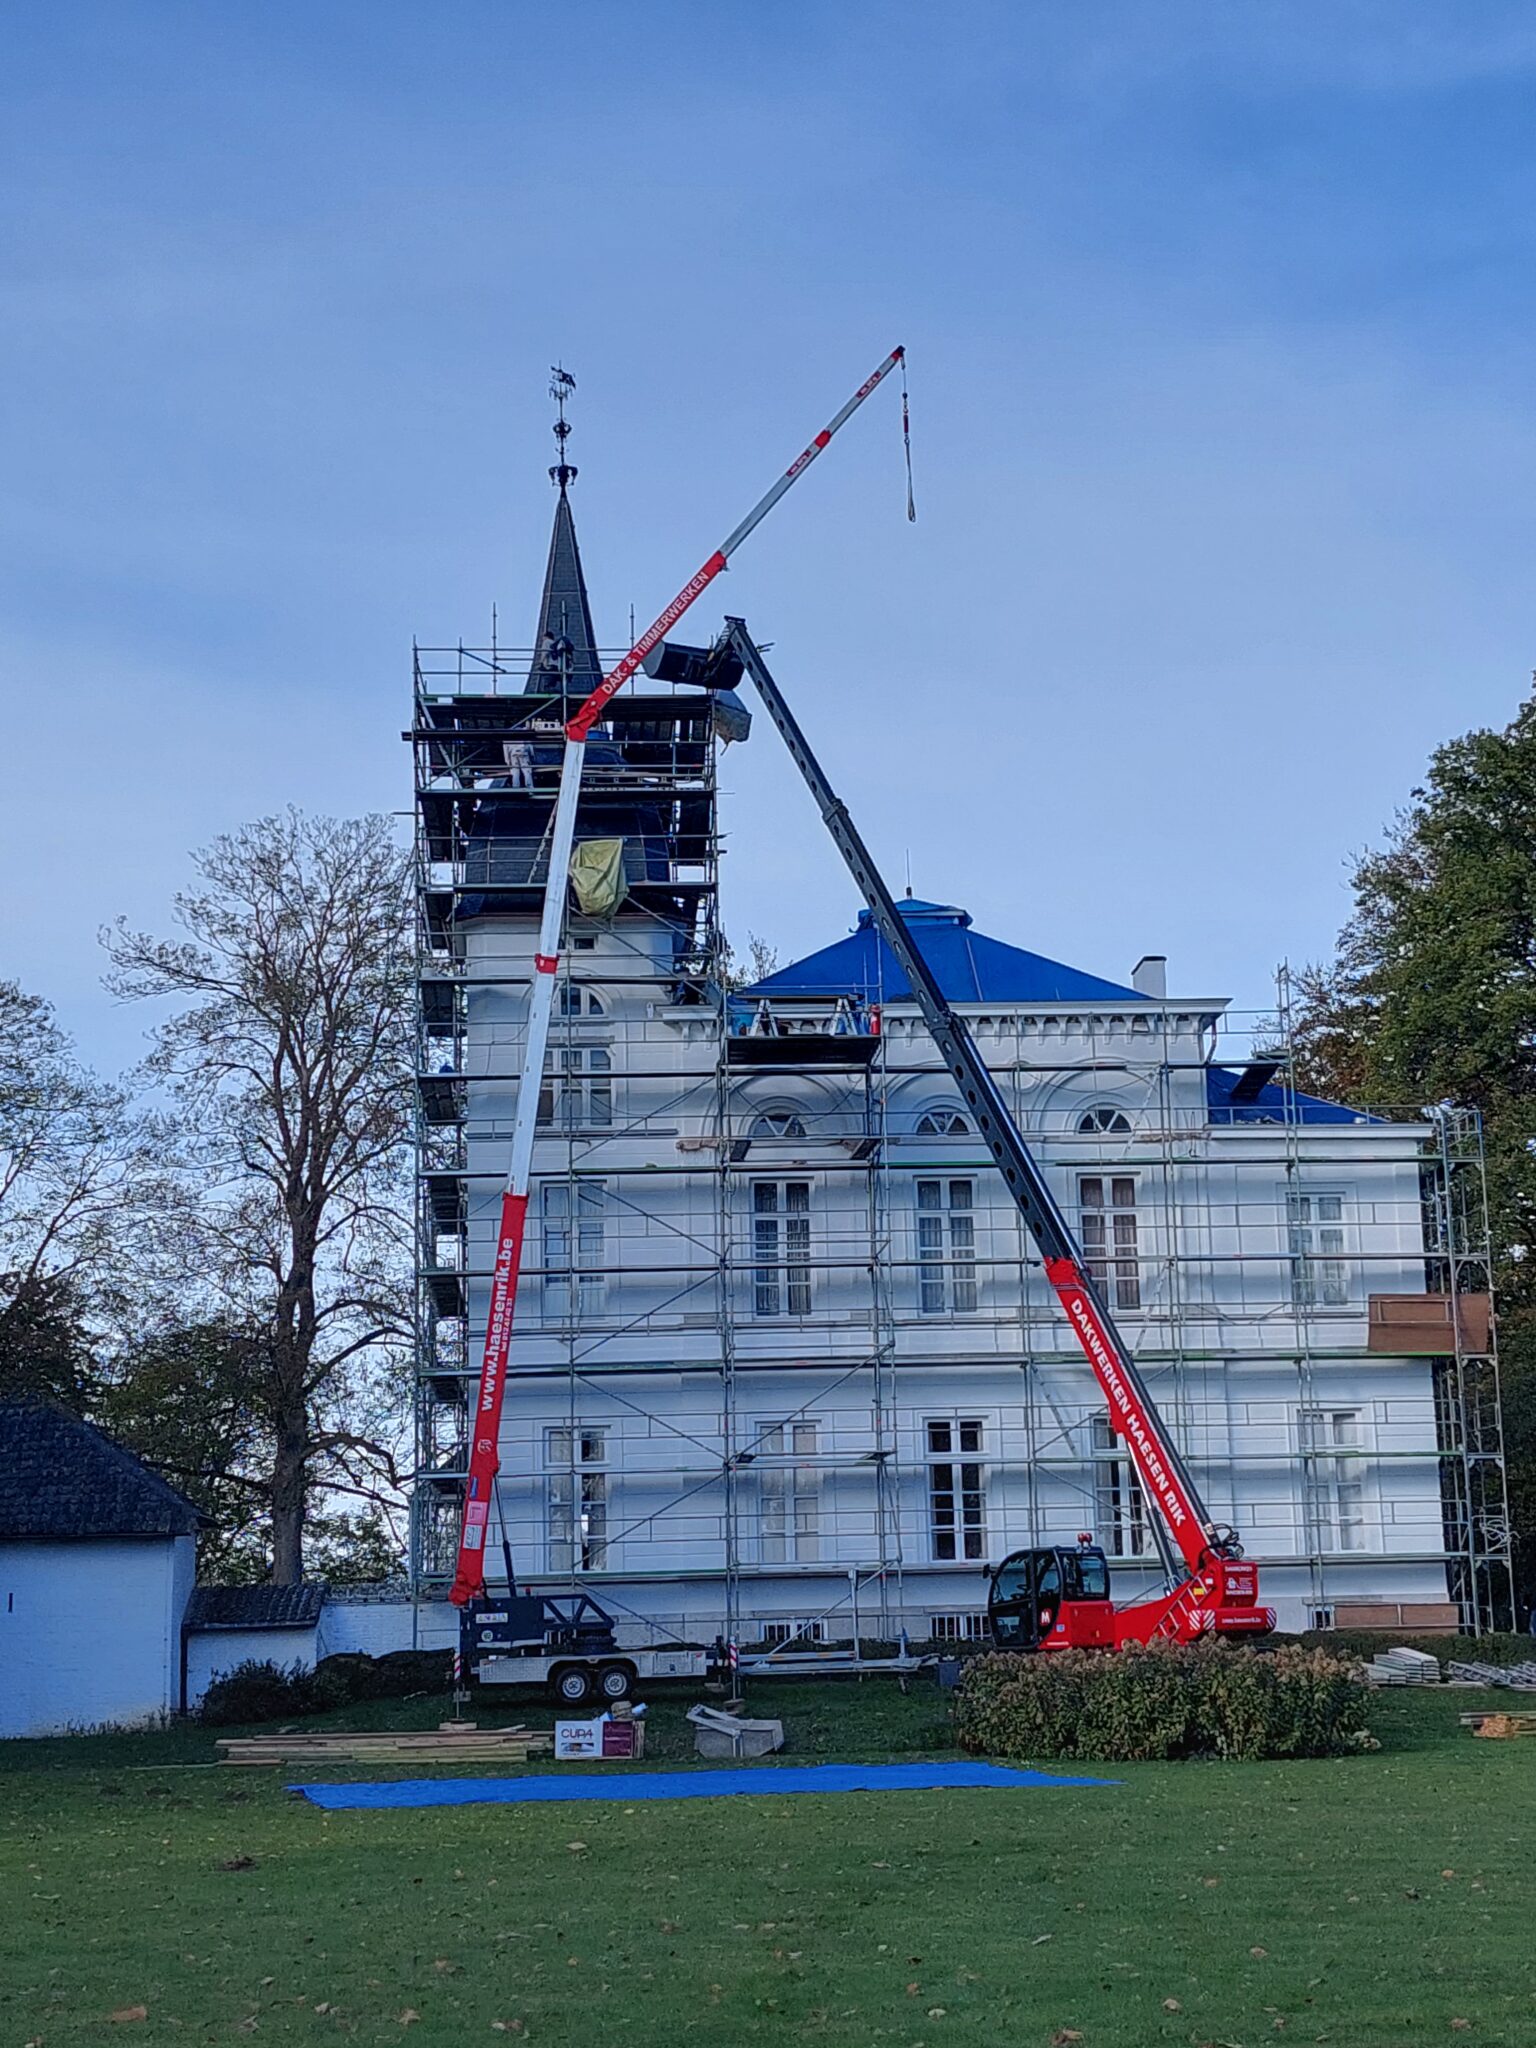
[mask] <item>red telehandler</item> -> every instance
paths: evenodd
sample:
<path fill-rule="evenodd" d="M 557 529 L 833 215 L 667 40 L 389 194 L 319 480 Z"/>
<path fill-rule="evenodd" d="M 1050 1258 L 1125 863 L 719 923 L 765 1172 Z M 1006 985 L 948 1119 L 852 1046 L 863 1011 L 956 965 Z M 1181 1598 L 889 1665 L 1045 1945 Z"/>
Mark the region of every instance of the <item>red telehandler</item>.
<path fill-rule="evenodd" d="M 1034 1240 L 1045 1271 L 1105 1396 L 1111 1428 L 1126 1444 L 1143 1490 L 1158 1512 L 1150 1521 L 1170 1582 L 1157 1596 L 1118 1608 L 1111 1602 L 1106 1554 L 1082 1536 L 1075 1547 L 1051 1546 L 1016 1552 L 991 1574 L 989 1617 L 994 1642 L 1009 1649 L 1116 1648 L 1155 1639 L 1189 1640 L 1206 1633 L 1259 1636 L 1274 1629 L 1274 1612 L 1258 1605 L 1257 1571 L 1231 1529 L 1214 1523 L 1085 1262 L 1075 1238 L 962 1017 L 955 1013 L 911 936 L 845 805 L 837 797 L 742 620 L 727 618 L 725 635 L 707 650 L 660 642 L 645 660 L 648 673 L 666 680 L 728 690 L 746 673 L 783 738 L 862 897 L 905 975 L 932 1037 Z"/>

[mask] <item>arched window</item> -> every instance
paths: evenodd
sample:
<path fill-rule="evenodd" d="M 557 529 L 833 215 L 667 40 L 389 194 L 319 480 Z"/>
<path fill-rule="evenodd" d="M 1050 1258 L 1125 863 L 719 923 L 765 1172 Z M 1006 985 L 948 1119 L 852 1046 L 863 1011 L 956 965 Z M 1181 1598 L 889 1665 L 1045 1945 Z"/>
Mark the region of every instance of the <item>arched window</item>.
<path fill-rule="evenodd" d="M 601 998 L 592 990 L 582 984 L 565 981 L 560 984 L 558 999 L 558 1014 L 567 1018 L 596 1018 L 605 1015 L 605 1006 Z"/>
<path fill-rule="evenodd" d="M 804 1139 L 807 1134 L 803 1119 L 795 1113 L 786 1111 L 774 1111 L 762 1114 L 755 1118 L 749 1134 L 752 1139 Z"/>
<path fill-rule="evenodd" d="M 973 1133 L 973 1126 L 969 1118 L 961 1111 L 941 1108 L 926 1111 L 918 1118 L 915 1128 L 917 1135 L 967 1135 Z"/>
<path fill-rule="evenodd" d="M 1130 1121 L 1123 1112 L 1112 1104 L 1096 1104 L 1078 1118 L 1077 1131 L 1081 1134 L 1095 1135 L 1114 1134 L 1128 1134 L 1131 1129 Z"/>

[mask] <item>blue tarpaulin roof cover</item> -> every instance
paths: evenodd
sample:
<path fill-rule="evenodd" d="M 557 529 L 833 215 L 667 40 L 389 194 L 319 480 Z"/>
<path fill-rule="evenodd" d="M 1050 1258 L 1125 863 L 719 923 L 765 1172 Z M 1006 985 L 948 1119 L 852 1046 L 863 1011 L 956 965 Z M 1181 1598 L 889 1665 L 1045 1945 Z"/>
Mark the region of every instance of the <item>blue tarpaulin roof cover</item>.
<path fill-rule="evenodd" d="M 1242 1077 L 1242 1070 L 1211 1066 L 1206 1069 L 1207 1100 L 1213 1124 L 1268 1124 L 1294 1122 L 1305 1124 L 1363 1124 L 1380 1123 L 1383 1119 L 1332 1102 L 1268 1083 L 1249 1100 L 1232 1101 L 1232 1092 Z"/>
<path fill-rule="evenodd" d="M 785 1794 L 964 1789 L 1094 1788 L 1114 1785 L 1117 1781 L 1058 1775 L 973 1762 L 943 1761 L 877 1765 L 758 1766 L 719 1770 L 617 1771 L 484 1779 L 458 1778 L 304 1785 L 287 1788 L 326 1810 L 453 1806 L 476 1803 L 639 1802 L 749 1795 L 773 1797 Z"/>
<path fill-rule="evenodd" d="M 1150 999 L 1137 991 L 975 932 L 968 911 L 908 897 L 897 904 L 899 912 L 948 999 L 955 1002 L 1041 1002 L 1144 1003 Z M 857 997 L 868 1002 L 905 1000 L 912 994 L 906 977 L 865 908 L 853 934 L 737 992 L 740 997 Z"/>

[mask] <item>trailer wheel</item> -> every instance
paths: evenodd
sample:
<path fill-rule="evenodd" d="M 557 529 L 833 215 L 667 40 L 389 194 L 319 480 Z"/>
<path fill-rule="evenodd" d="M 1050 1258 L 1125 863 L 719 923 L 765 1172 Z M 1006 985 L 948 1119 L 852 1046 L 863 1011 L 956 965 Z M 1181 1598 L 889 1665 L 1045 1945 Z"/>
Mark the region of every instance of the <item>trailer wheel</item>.
<path fill-rule="evenodd" d="M 558 1669 L 552 1676 L 550 1683 L 552 1692 L 559 1703 L 566 1706 L 577 1707 L 588 1704 L 593 1692 L 593 1678 L 589 1669 L 580 1665 L 567 1665 Z"/>
<path fill-rule="evenodd" d="M 623 1663 L 610 1663 L 602 1666 L 598 1675 L 598 1687 L 602 1697 L 608 1701 L 615 1702 L 629 1698 L 637 1676 L 631 1666 Z"/>

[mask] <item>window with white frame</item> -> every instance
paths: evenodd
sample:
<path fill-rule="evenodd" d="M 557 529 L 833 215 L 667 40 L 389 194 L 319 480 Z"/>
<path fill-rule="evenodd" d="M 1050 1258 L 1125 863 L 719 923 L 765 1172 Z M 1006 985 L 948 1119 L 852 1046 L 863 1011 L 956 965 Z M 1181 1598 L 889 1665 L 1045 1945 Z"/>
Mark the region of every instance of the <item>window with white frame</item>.
<path fill-rule="evenodd" d="M 798 1419 L 767 1425 L 758 1431 L 754 1450 L 759 1488 L 759 1555 L 762 1562 L 808 1561 L 819 1557 L 820 1510 L 818 1469 L 813 1462 L 818 1448 L 818 1424 L 813 1420 Z"/>
<path fill-rule="evenodd" d="M 1089 1269 L 1115 1309 L 1136 1309 L 1141 1299 L 1135 1176 L 1083 1175 L 1078 1181 L 1081 1245 Z"/>
<path fill-rule="evenodd" d="M 977 1308 L 974 1182 L 969 1179 L 923 1178 L 916 1181 L 918 1277 L 918 1297 L 921 1313 L 934 1315 L 971 1312 Z"/>
<path fill-rule="evenodd" d="M 934 1641 L 965 1642 L 985 1640 L 987 1635 L 986 1616 L 980 1612 L 950 1613 L 929 1616 L 929 1639 Z"/>
<path fill-rule="evenodd" d="M 1149 1540 L 1144 1499 L 1131 1457 L 1123 1441 L 1115 1435 L 1106 1416 L 1092 1417 L 1096 1535 L 1107 1554 L 1118 1557 L 1140 1557 L 1149 1553 Z"/>
<path fill-rule="evenodd" d="M 560 983 L 556 1007 L 557 1012 L 561 1017 L 583 1019 L 606 1016 L 606 1004 L 596 992 L 584 985 L 566 980 Z"/>
<path fill-rule="evenodd" d="M 810 1182 L 802 1180 L 756 1180 L 752 1192 L 754 1314 L 760 1317 L 809 1315 L 811 1305 L 810 1246 Z"/>
<path fill-rule="evenodd" d="M 1091 1135 L 1128 1134 L 1131 1129 L 1130 1121 L 1123 1111 L 1114 1105 L 1101 1103 L 1093 1106 L 1079 1116 L 1076 1127 L 1079 1134 Z"/>
<path fill-rule="evenodd" d="M 752 1139 L 802 1139 L 806 1137 L 806 1127 L 802 1117 L 792 1111 L 769 1111 L 757 1116 L 753 1121 L 749 1134 Z"/>
<path fill-rule="evenodd" d="M 545 1317 L 561 1319 L 593 1310 L 601 1299 L 605 1253 L 606 1189 L 601 1181 L 545 1181 L 540 1192 L 544 1271 L 543 1306 Z"/>
<path fill-rule="evenodd" d="M 776 1619 L 764 1621 L 761 1628 L 761 1640 L 767 1647 L 785 1647 L 800 1641 L 806 1644 L 820 1644 L 826 1642 L 826 1625 L 822 1619 Z"/>
<path fill-rule="evenodd" d="M 981 1418 L 929 1419 L 925 1424 L 927 1464 L 930 1554 L 937 1561 L 983 1558 L 986 1546 L 984 1468 L 982 1460 L 983 1424 Z"/>
<path fill-rule="evenodd" d="M 612 1125 L 614 1103 L 611 1054 L 605 1046 L 582 1046 L 553 1047 L 546 1057 L 546 1074 L 541 1084 L 538 1107 L 538 1122 L 566 1130 L 594 1127 L 602 1128 Z"/>
<path fill-rule="evenodd" d="M 1301 1192 L 1293 1190 L 1287 1192 L 1286 1207 L 1293 1305 L 1304 1308 L 1345 1305 L 1349 1297 L 1348 1271 L 1345 1261 L 1344 1196 L 1336 1192 Z"/>
<path fill-rule="evenodd" d="M 963 1111 L 940 1107 L 924 1111 L 918 1118 L 915 1125 L 915 1134 L 926 1136 L 956 1136 L 973 1134 L 974 1126 Z"/>
<path fill-rule="evenodd" d="M 563 1572 L 603 1569 L 607 1553 L 608 1475 L 607 1468 L 608 1434 L 604 1428 L 562 1424 L 545 1430 L 549 1570 Z"/>
<path fill-rule="evenodd" d="M 1303 1509 L 1307 1547 L 1314 1552 L 1355 1551 L 1366 1547 L 1365 1485 L 1362 1458 L 1362 1414 L 1359 1408 L 1319 1407 L 1302 1409 L 1299 1414 L 1299 1445 L 1302 1459 Z"/>

